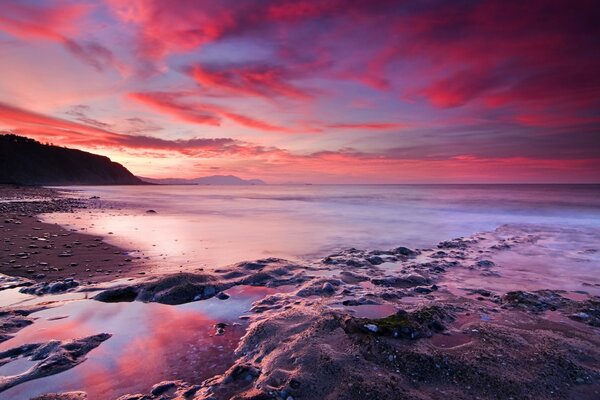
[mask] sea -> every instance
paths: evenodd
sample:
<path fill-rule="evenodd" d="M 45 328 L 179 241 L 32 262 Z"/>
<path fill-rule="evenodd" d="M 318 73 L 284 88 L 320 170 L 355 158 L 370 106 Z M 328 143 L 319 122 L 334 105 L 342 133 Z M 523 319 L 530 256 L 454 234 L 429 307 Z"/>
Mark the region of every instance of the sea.
<path fill-rule="evenodd" d="M 505 224 L 523 224 L 553 227 L 600 229 L 600 185 L 267 185 L 245 186 L 157 186 L 91 186 L 62 188 L 74 196 L 87 198 L 98 197 L 110 207 L 100 210 L 84 210 L 77 213 L 59 213 L 46 215 L 43 220 L 61 224 L 77 230 L 103 236 L 107 241 L 125 248 L 138 250 L 147 256 L 160 260 L 164 268 L 214 268 L 245 260 L 274 257 L 308 261 L 348 248 L 385 250 L 399 246 L 426 248 L 434 246 L 441 241 L 496 229 Z"/>

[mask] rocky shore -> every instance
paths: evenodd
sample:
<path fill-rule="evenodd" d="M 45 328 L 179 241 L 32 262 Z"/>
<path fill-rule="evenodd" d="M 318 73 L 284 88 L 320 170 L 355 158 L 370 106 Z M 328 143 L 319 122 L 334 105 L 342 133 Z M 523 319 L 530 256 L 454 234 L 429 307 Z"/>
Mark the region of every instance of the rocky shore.
<path fill-rule="evenodd" d="M 519 399 L 591 399 L 600 398 L 600 297 L 595 295 L 596 283 L 589 283 L 590 292 L 555 289 L 522 290 L 516 281 L 512 290 L 457 286 L 457 281 L 485 281 L 504 274 L 504 267 L 494 261 L 504 253 L 536 246 L 535 228 L 512 227 L 443 242 L 430 249 L 412 249 L 401 247 L 385 250 L 348 249 L 312 262 L 300 263 L 274 258 L 245 262 L 197 274 L 139 275 L 145 266 L 136 260 L 126 261 L 127 254 L 93 238 L 37 222 L 37 213 L 91 206 L 86 201 L 57 198 L 45 189 L 29 189 L 52 199 L 2 204 L 3 231 L 11 235 L 5 243 L 11 255 L 2 255 L 3 288 L 17 287 L 25 293 L 41 296 L 51 293 L 89 293 L 94 301 L 109 303 L 142 302 L 176 305 L 216 298 L 226 306 L 231 288 L 246 286 L 278 288 L 274 293 L 254 302 L 244 317 L 249 326 L 235 350 L 236 361 L 224 373 L 200 382 L 187 382 L 177 378 L 157 383 L 145 393 L 122 395 L 118 400 L 189 399 Z M 110 332 L 64 342 L 36 343 L 15 347 L 0 354 L 2 365 L 24 357 L 35 363 L 27 372 L 0 378 L 0 391 L 26 380 L 59 373 L 84 362 L 86 353 L 110 337 Z M 35 322 L 35 313 L 44 307 L 12 307 L 0 313 L 0 332 L 4 341 Z M 38 399 L 84 399 L 85 392 L 51 393 Z M 66 264 L 58 254 L 66 251 L 78 258 L 77 265 Z M 41 262 L 53 253 L 52 270 L 37 272 Z M 92 274 L 89 266 L 109 257 L 101 273 Z M 231 327 L 223 322 L 214 326 L 217 335 L 226 334 Z M 38 247 L 39 237 L 50 243 L 51 248 Z M 117 274 L 131 279 L 109 283 Z"/>

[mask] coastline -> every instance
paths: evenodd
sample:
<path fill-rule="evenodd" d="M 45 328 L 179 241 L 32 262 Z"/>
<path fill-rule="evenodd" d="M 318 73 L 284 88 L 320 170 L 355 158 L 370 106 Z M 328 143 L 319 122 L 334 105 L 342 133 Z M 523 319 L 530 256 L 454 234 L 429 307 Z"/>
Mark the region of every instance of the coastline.
<path fill-rule="evenodd" d="M 25 278 L 35 282 L 44 282 L 62 280 L 70 278 L 90 284 L 112 280 L 116 278 L 132 276 L 144 270 L 140 258 L 132 255 L 126 250 L 107 243 L 101 237 L 67 229 L 56 224 L 44 223 L 38 219 L 39 214 L 57 212 L 72 212 L 90 207 L 99 207 L 83 200 L 65 197 L 56 190 L 42 187 L 29 187 L 1 186 L 0 197 L 5 201 L 0 204 L 0 230 L 3 240 L 0 256 L 0 273 L 12 276 Z"/>
<path fill-rule="evenodd" d="M 172 398 L 227 399 L 377 398 L 485 398 L 596 398 L 600 392 L 600 299 L 594 295 L 556 290 L 518 291 L 492 291 L 478 287 L 450 288 L 446 277 L 460 271 L 484 277 L 502 273 L 502 268 L 489 259 L 494 255 L 534 244 L 530 232 L 515 230 L 508 239 L 498 239 L 492 232 L 446 241 L 431 249 L 345 250 L 312 263 L 300 264 L 274 258 L 242 262 L 208 272 L 171 274 L 164 276 L 139 276 L 146 266 L 139 260 L 126 261 L 127 251 L 103 243 L 100 239 L 37 221 L 35 215 L 40 212 L 67 211 L 87 205 L 58 197 L 48 202 L 3 203 L 2 220 L 21 221 L 4 223 L 2 231 L 12 235 L 11 255 L 30 245 L 33 237 L 52 238 L 50 253 L 31 254 L 40 247 L 22 251 L 29 258 L 4 261 L 0 272 L 15 276 L 24 276 L 33 281 L 12 283 L 19 286 L 73 278 L 82 280 L 77 287 L 66 287 L 58 292 L 93 292 L 93 301 L 115 303 L 145 302 L 171 305 L 217 299 L 227 304 L 228 292 L 237 287 L 270 287 L 276 291 L 254 302 L 244 319 L 249 323 L 235 351 L 235 362 L 225 372 L 202 382 L 160 381 L 145 395 L 123 395 L 120 400 Z M 18 335 L 20 327 L 37 324 L 33 317 L 38 310 L 13 307 L 4 310 L 3 324 L 17 321 L 5 335 Z M 45 271 L 40 278 L 13 266 L 20 262 L 38 262 L 41 257 L 53 256 L 62 269 Z M 101 261 L 112 266 L 90 277 L 87 264 Z M 129 278 L 108 287 L 102 284 L 115 278 L 115 264 L 122 264 L 119 278 Z M 36 189 L 22 196 L 52 197 L 51 189 Z M 218 335 L 227 335 L 235 326 L 215 324 Z M 81 343 L 92 343 L 101 348 L 108 337 L 95 337 Z M 57 257 L 66 249 L 74 254 L 69 257 Z M 62 398 L 81 398 L 79 393 Z"/>

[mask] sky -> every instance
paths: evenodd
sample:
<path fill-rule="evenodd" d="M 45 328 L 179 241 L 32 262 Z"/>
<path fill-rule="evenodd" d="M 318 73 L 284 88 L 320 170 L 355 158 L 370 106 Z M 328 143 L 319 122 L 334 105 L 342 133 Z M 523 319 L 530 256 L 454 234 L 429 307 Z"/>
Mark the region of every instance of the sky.
<path fill-rule="evenodd" d="M 140 176 L 159 178 L 232 174 L 244 178 L 259 178 L 271 183 L 600 183 L 600 1 L 496 0 L 491 1 L 249 0 L 76 0 L 2 0 L 0 6 L 0 132 L 11 132 L 47 142 L 109 156 Z"/>

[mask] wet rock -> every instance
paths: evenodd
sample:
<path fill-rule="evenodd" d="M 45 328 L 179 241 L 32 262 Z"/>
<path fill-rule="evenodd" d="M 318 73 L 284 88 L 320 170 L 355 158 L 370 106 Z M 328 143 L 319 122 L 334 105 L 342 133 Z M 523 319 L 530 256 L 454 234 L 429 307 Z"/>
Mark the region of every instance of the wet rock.
<path fill-rule="evenodd" d="M 99 293 L 92 298 L 98 301 L 109 303 L 122 302 L 130 302 L 135 301 L 138 295 L 138 291 L 137 287 L 121 287 L 117 288 L 113 288 L 105 290 Z"/>
<path fill-rule="evenodd" d="M 417 252 L 406 247 L 398 247 L 394 249 L 393 248 L 393 253 L 399 255 L 409 257 L 413 257 L 419 254 Z"/>
<path fill-rule="evenodd" d="M 600 327 L 600 297 L 595 297 L 584 301 L 574 304 L 575 312 L 570 315 L 569 314 L 569 318 L 577 321 L 582 322 L 594 327 Z"/>
<path fill-rule="evenodd" d="M 335 289 L 331 282 L 324 282 L 321 288 L 321 292 L 325 294 L 331 294 L 335 293 Z"/>
<path fill-rule="evenodd" d="M 219 336 L 224 334 L 225 333 L 225 329 L 227 326 L 227 324 L 225 323 L 217 323 L 215 326 L 215 335 Z"/>
<path fill-rule="evenodd" d="M 226 300 L 230 298 L 231 297 L 227 294 L 223 292 L 219 292 L 216 297 L 221 300 Z"/>
<path fill-rule="evenodd" d="M 191 399 L 201 387 L 198 385 L 192 385 L 179 380 L 173 381 L 163 381 L 153 386 L 150 393 L 146 394 L 129 394 L 121 396 L 116 400 L 165 400 L 169 399 L 178 400 Z"/>
<path fill-rule="evenodd" d="M 296 295 L 300 297 L 319 296 L 330 296 L 336 293 L 336 287 L 339 287 L 341 285 L 341 281 L 333 279 L 320 279 L 309 282 L 296 292 Z"/>
<path fill-rule="evenodd" d="M 260 374 L 260 369 L 250 364 L 244 363 L 235 365 L 226 372 L 224 382 L 228 383 L 236 381 L 243 381 L 250 382 L 256 379 Z"/>
<path fill-rule="evenodd" d="M 327 257 L 322 260 L 323 265 L 324 264 L 329 265 L 334 265 L 338 263 L 338 260 L 335 259 L 330 257 Z"/>
<path fill-rule="evenodd" d="M 460 239 L 455 239 L 441 242 L 436 246 L 441 249 L 446 249 L 463 250 L 467 249 L 469 242 L 459 238 Z"/>
<path fill-rule="evenodd" d="M 367 258 L 367 260 L 371 265 L 379 265 L 384 263 L 384 259 L 378 256 L 374 256 Z"/>
<path fill-rule="evenodd" d="M 158 213 L 156 211 L 152 209 L 148 209 L 146 212 L 146 213 L 150 214 L 154 214 Z"/>
<path fill-rule="evenodd" d="M 571 301 L 561 296 L 557 292 L 549 290 L 541 290 L 536 292 L 514 291 L 508 292 L 502 297 L 501 302 L 507 306 L 512 307 L 519 308 L 523 310 L 535 313 L 540 313 L 549 310 L 553 311 L 566 306 L 572 303 Z"/>
<path fill-rule="evenodd" d="M 72 391 L 74 392 L 56 393 L 49 393 L 34 397 L 30 400 L 87 400 L 88 398 L 87 393 L 80 391 Z"/>
<path fill-rule="evenodd" d="M 172 389 L 176 388 L 176 383 L 172 381 L 164 381 L 154 385 L 151 389 L 151 394 L 155 396 L 161 395 Z"/>
<path fill-rule="evenodd" d="M 0 311 L 0 342 L 5 341 L 13 337 L 12 334 L 27 326 L 32 324 L 35 321 L 31 318 L 27 317 L 31 311 L 25 310 L 11 310 L 9 311 Z M 38 311 L 34 309 L 33 311 Z"/>
<path fill-rule="evenodd" d="M 491 291 L 484 289 L 466 289 L 468 295 L 479 295 L 485 297 L 491 297 L 493 293 Z"/>
<path fill-rule="evenodd" d="M 74 288 L 78 287 L 80 283 L 72 278 L 67 278 L 63 280 L 54 281 L 50 282 L 42 282 L 26 287 L 22 288 L 19 290 L 21 293 L 37 295 L 40 296 L 48 293 L 53 294 L 65 292 Z"/>
<path fill-rule="evenodd" d="M 215 278 L 209 275 L 205 275 L 185 273 L 180 273 L 150 280 L 134 285 L 108 289 L 100 293 L 93 298 L 96 300 L 106 302 L 131 301 L 156 302 L 164 304 L 176 305 L 209 298 L 214 296 L 218 291 L 226 289 L 225 285 L 218 285 L 214 284 Z"/>
<path fill-rule="evenodd" d="M 379 303 L 371 299 L 369 299 L 365 297 L 361 297 L 357 299 L 348 299 L 343 301 L 342 304 L 345 306 L 352 306 L 371 305 L 375 305 L 379 304 Z"/>
<path fill-rule="evenodd" d="M 0 392 L 4 391 L 21 383 L 59 373 L 74 367 L 85 361 L 87 353 L 98 346 L 104 341 L 110 338 L 111 334 L 104 333 L 83 338 L 67 341 L 52 341 L 44 343 L 28 344 L 0 352 L 0 365 L 11 361 L 17 357 L 28 357 L 32 361 L 38 361 L 35 365 L 23 373 L 16 375 L 0 377 Z"/>
<path fill-rule="evenodd" d="M 420 286 L 429 284 L 429 280 L 421 275 L 417 274 L 405 274 L 407 275 L 395 276 L 391 276 L 380 278 L 375 278 L 371 279 L 372 283 L 379 286 L 402 287 L 407 287 Z"/>
<path fill-rule="evenodd" d="M 476 266 L 482 268 L 487 268 L 494 267 L 495 265 L 495 263 L 489 260 L 479 260 L 478 262 L 477 260 Z"/>
<path fill-rule="evenodd" d="M 353 284 L 369 280 L 368 276 L 361 275 L 348 271 L 342 271 L 340 274 L 340 279 L 345 283 L 349 284 Z"/>
<path fill-rule="evenodd" d="M 425 287 L 420 286 L 414 288 L 413 291 L 420 294 L 428 294 L 432 292 L 432 289 Z"/>
<path fill-rule="evenodd" d="M 351 318 L 346 321 L 346 331 L 350 333 L 362 331 L 402 339 L 416 339 L 425 337 L 429 337 L 436 333 L 444 331 L 445 327 L 444 322 L 454 320 L 448 311 L 441 307 L 436 305 L 421 308 L 415 311 L 409 312 L 402 310 L 388 317 L 377 319 Z"/>

